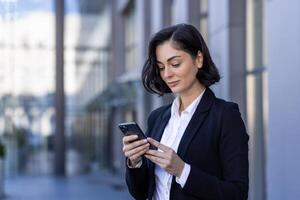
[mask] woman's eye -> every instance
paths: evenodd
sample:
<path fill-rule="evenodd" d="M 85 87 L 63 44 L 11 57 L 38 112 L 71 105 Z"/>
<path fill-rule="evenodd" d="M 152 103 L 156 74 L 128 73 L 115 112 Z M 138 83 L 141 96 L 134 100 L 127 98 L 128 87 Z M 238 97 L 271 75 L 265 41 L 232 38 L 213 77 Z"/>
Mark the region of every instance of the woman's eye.
<path fill-rule="evenodd" d="M 177 67 L 181 64 L 177 63 L 179 64 L 172 64 L 173 67 Z"/>
<path fill-rule="evenodd" d="M 163 71 L 165 69 L 163 67 L 159 67 L 159 71 Z"/>

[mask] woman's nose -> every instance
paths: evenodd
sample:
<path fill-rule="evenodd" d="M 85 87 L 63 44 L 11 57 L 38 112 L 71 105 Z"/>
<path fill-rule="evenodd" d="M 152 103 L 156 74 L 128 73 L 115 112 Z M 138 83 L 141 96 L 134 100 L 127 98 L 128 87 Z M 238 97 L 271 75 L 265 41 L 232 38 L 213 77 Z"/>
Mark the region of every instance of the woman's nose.
<path fill-rule="evenodd" d="M 169 67 L 165 67 L 164 74 L 163 73 L 164 77 L 168 78 L 167 77 L 173 76 L 171 75 L 173 74 L 171 69 Z"/>

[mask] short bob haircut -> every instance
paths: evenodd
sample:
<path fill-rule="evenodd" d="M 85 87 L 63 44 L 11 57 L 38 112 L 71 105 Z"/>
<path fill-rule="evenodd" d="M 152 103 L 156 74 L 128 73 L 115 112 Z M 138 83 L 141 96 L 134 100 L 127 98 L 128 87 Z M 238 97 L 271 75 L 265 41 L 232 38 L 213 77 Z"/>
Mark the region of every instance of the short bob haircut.
<path fill-rule="evenodd" d="M 156 33 L 152 38 L 149 44 L 148 51 L 148 57 L 144 65 L 142 73 L 142 81 L 145 88 L 148 92 L 158 94 L 162 96 L 167 93 L 172 93 L 171 89 L 167 85 L 161 78 L 159 68 L 157 64 L 156 50 L 157 46 L 162 44 L 167 41 L 173 41 L 175 47 L 186 52 L 191 55 L 192 58 L 195 59 L 199 51 L 203 54 L 203 66 L 198 72 L 196 76 L 200 83 L 207 87 L 212 85 L 220 80 L 220 76 L 218 70 L 215 65 L 211 58 L 209 51 L 205 42 L 199 31 L 193 26 L 188 24 L 179 24 L 171 26 L 165 28 Z"/>

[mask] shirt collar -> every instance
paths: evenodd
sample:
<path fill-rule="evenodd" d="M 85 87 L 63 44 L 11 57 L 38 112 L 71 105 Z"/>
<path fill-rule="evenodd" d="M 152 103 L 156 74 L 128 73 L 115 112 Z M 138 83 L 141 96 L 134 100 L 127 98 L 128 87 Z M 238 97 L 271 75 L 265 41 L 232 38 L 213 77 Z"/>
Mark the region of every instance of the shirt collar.
<path fill-rule="evenodd" d="M 193 101 L 182 113 L 184 113 L 193 114 L 195 111 L 204 93 L 206 89 L 204 89 L 200 95 L 195 99 Z M 179 115 L 180 98 L 178 95 L 174 100 L 172 104 L 171 111 L 171 115 L 173 116 L 175 114 Z"/>

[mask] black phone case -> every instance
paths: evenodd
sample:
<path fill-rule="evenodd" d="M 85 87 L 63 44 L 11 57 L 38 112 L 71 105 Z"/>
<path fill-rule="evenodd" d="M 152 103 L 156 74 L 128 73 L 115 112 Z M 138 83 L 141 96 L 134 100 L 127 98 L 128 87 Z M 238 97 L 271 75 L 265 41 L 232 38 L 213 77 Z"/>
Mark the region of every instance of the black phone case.
<path fill-rule="evenodd" d="M 145 139 L 146 137 L 142 130 L 141 129 L 138 125 L 137 123 L 133 122 L 128 122 L 126 123 L 122 123 L 118 125 L 118 126 L 125 136 L 126 135 L 132 135 L 134 134 L 138 135 L 138 139 Z"/>

